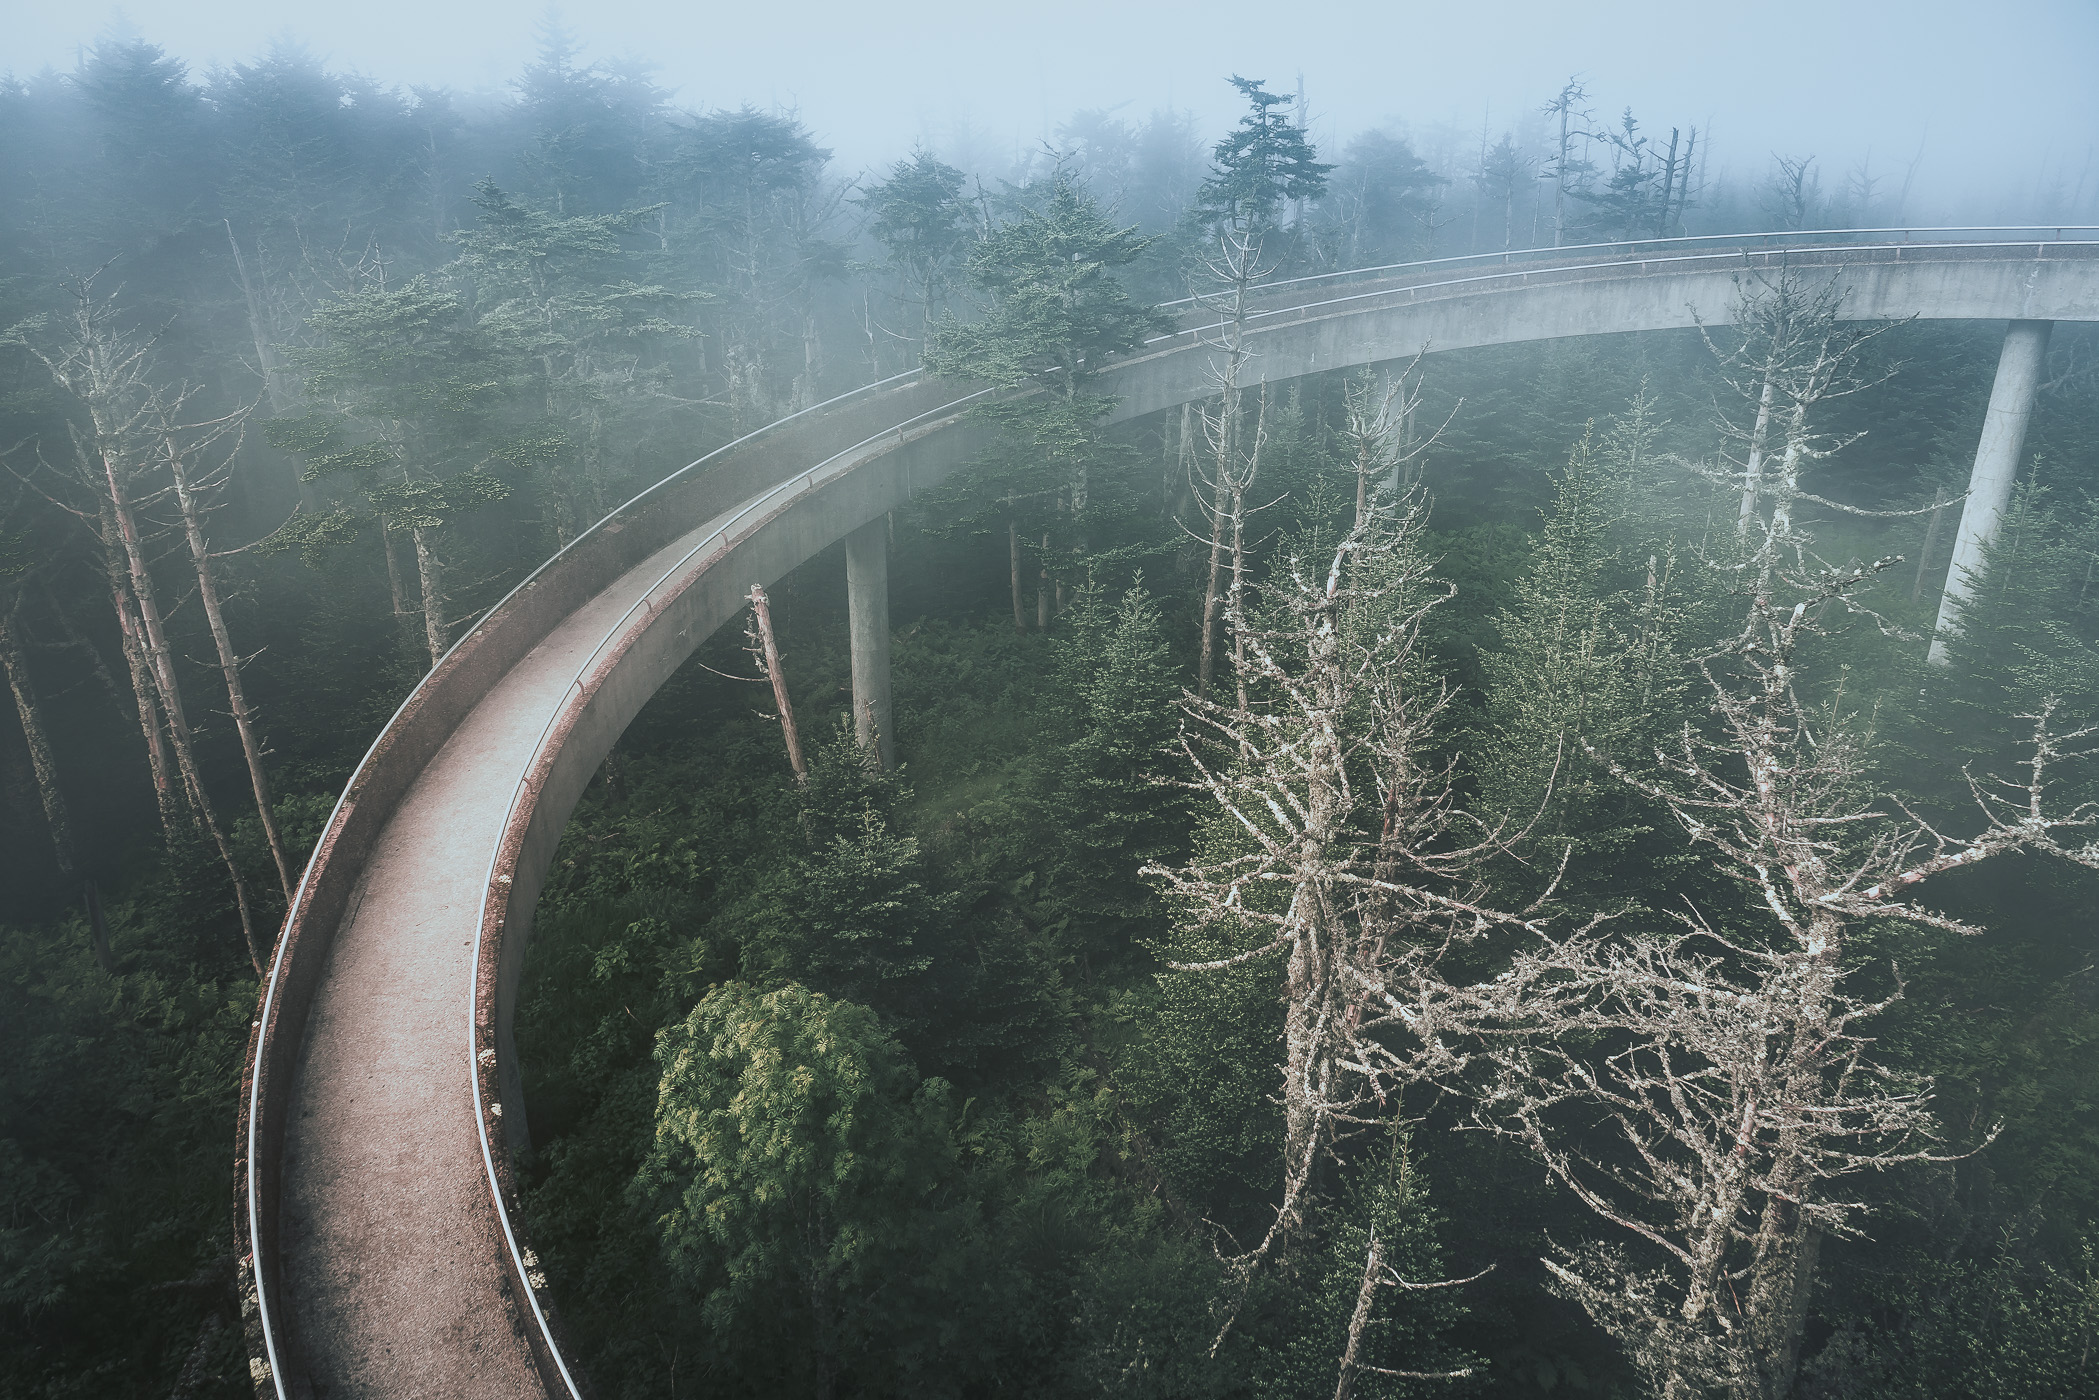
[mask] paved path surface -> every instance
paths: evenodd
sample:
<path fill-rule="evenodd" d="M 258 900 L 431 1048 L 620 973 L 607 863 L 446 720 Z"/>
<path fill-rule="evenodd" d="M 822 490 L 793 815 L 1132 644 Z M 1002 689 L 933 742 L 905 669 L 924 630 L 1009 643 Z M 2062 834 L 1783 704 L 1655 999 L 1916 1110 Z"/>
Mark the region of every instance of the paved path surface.
<path fill-rule="evenodd" d="M 651 538 L 609 522 L 593 530 L 609 571 L 591 574 L 587 551 L 551 562 L 539 596 L 588 599 L 565 614 L 543 612 L 545 635 L 480 694 L 465 708 L 410 704 L 387 730 L 396 755 L 430 751 L 406 741 L 424 733 L 435 750 L 389 810 L 379 780 L 338 811 L 330 835 L 382 820 L 368 852 L 351 840 L 316 857 L 301 893 L 342 916 L 314 914 L 293 972 L 281 952 L 259 1025 L 249 1119 L 259 1123 L 246 1199 L 260 1305 L 250 1334 L 259 1395 L 340 1400 L 548 1396 L 532 1351 L 538 1320 L 519 1309 L 475 1115 L 470 1029 L 481 891 L 519 779 L 584 662 L 671 564 L 730 517 L 721 515 L 614 575 Z M 1255 366 L 1275 380 L 1405 355 L 1427 339 L 1442 347 L 1687 324 L 1688 301 L 1712 311 L 1726 304 L 1736 261 L 1645 259 L 1645 253 L 1611 263 L 1519 273 L 1472 287 L 1445 267 L 1278 289 Z M 702 461 L 717 481 L 783 482 L 878 432 L 875 472 L 857 472 L 827 498 L 812 490 L 772 566 L 787 567 L 909 497 L 914 477 L 894 464 L 923 454 L 922 486 L 954 463 L 892 427 L 947 401 L 945 389 L 930 385 L 866 390 Z M 1885 247 L 1856 259 L 1861 314 L 2099 319 L 2099 246 L 2064 249 L 2039 241 L 2005 249 Z M 1109 370 L 1122 418 L 1206 394 L 1205 350 L 1184 332 Z M 622 675 L 632 676 L 677 658 L 663 639 Z M 602 729 L 562 751 L 569 760 L 612 741 Z M 305 1018 L 294 1058 L 271 1032 Z M 1812 255 L 1842 272 L 1843 252 L 1820 248 Z M 862 419 L 904 405 L 875 427 Z M 594 593 L 578 579 L 615 579 Z"/>
<path fill-rule="evenodd" d="M 489 1304 L 503 1292 L 503 1271 L 470 1090 L 470 988 L 483 872 L 503 827 L 516 780 L 580 665 L 624 612 L 710 524 L 636 568 L 565 621 L 478 704 L 413 785 L 367 864 L 330 952 L 309 1020 L 285 1147 L 286 1185 L 281 1226 L 286 1300 L 318 1393 L 327 1400 L 539 1396 L 545 1393 L 508 1308 Z"/>

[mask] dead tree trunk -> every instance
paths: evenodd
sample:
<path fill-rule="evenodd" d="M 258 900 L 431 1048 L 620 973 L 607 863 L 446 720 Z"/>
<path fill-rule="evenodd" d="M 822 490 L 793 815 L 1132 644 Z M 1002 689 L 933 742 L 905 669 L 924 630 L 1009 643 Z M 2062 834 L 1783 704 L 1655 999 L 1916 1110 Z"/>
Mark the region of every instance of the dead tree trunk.
<path fill-rule="evenodd" d="M 443 590 L 443 566 L 435 550 L 430 530 L 423 526 L 413 526 L 412 533 L 416 554 L 424 620 L 424 636 L 432 667 L 440 660 L 449 644 Z"/>
<path fill-rule="evenodd" d="M 1228 609 L 1235 620 L 1243 615 L 1246 563 L 1246 497 L 1244 489 L 1235 477 L 1231 498 L 1231 577 Z M 1238 714 L 1244 716 L 1248 708 L 1246 672 L 1245 630 L 1235 622 L 1233 629 L 1233 660 Z"/>
<path fill-rule="evenodd" d="M 257 934 L 245 879 L 213 811 L 197 764 L 130 490 L 133 471 L 148 449 L 151 424 L 169 421 L 186 394 L 166 395 L 149 381 L 145 360 L 152 341 L 129 336 L 116 328 L 113 301 L 94 297 L 91 278 L 74 286 L 75 307 L 68 329 L 55 349 L 30 348 L 56 382 L 86 410 L 92 433 L 73 432 L 73 474 L 94 496 L 111 592 L 140 704 L 150 755 L 160 755 L 161 717 L 194 812 L 214 843 L 232 881 L 244 938 L 258 977 L 262 974 L 264 950 Z M 162 787 L 163 820 L 171 836 L 175 833 L 171 782 Z M 158 698 L 158 717 L 148 696 Z"/>
<path fill-rule="evenodd" d="M 754 584 L 749 595 L 755 626 L 755 634 L 763 665 L 771 684 L 790 762 L 798 784 L 807 785 L 807 771 L 770 615 L 769 599 L 762 587 Z"/>
<path fill-rule="evenodd" d="M 160 701 L 176 763 L 195 815 L 214 846 L 231 879 L 243 936 L 258 978 L 263 975 L 266 951 L 258 934 L 247 883 L 205 788 L 183 705 L 169 645 L 158 607 L 141 540 L 121 474 L 106 455 L 104 462 L 112 509 L 129 569 L 130 594 L 142 625 L 147 667 Z"/>
<path fill-rule="evenodd" d="M 1345 1348 L 1341 1359 L 1334 1400 L 1350 1400 L 1359 1371 L 1363 1335 L 1372 1311 L 1382 1263 L 1382 1244 L 1373 1231 L 1367 1248 L 1365 1268 L 1347 1333 Z"/>
<path fill-rule="evenodd" d="M 104 550 L 106 578 L 142 732 L 164 833 L 173 837 L 182 819 L 182 803 L 177 791 L 160 708 L 146 656 L 143 632 L 128 588 L 124 558 L 118 539 L 113 508 L 105 498 L 99 501 L 100 535 Z"/>
<path fill-rule="evenodd" d="M 75 873 L 75 856 L 66 804 L 58 780 L 55 759 L 18 633 L 20 598 L 0 612 L 0 668 L 5 671 L 31 761 L 31 765 L 60 875 L 70 882 Z"/>
<path fill-rule="evenodd" d="M 397 623 L 405 622 L 411 611 L 408 605 L 405 585 L 393 537 L 393 530 L 382 520 L 380 530 L 390 591 L 392 610 Z"/>
<path fill-rule="evenodd" d="M 1766 369 L 1745 463 L 1741 503 L 1738 515 L 1738 532 L 1746 535 L 1754 520 L 1762 481 L 1762 464 L 1767 439 L 1775 387 L 1775 375 L 1772 369 Z"/>
<path fill-rule="evenodd" d="M 1198 697 L 1207 698 L 1213 682 L 1217 622 L 1221 605 L 1220 584 L 1222 576 L 1229 494 L 1225 480 L 1221 476 L 1215 484 L 1215 500 L 1210 512 L 1212 525 L 1207 582 L 1205 588 L 1197 690 Z"/>
<path fill-rule="evenodd" d="M 283 388 L 279 357 L 267 327 L 265 306 L 262 297 L 250 275 L 230 221 L 224 221 L 237 277 L 242 289 L 251 338 L 257 355 L 257 367 L 273 412 L 282 414 L 289 405 L 290 397 Z"/>
<path fill-rule="evenodd" d="M 1244 580 L 1244 502 L 1256 476 L 1263 428 L 1256 426 L 1252 450 L 1243 452 L 1241 425 L 1246 325 L 1251 287 L 1265 280 L 1270 269 L 1261 266 L 1262 244 L 1258 235 L 1224 234 L 1220 255 L 1208 269 L 1230 291 L 1215 302 L 1225 317 L 1224 364 L 1215 374 L 1221 403 L 1214 417 L 1206 411 L 1201 415 L 1212 464 L 1212 499 L 1206 507 L 1212 524 L 1210 564 L 1205 593 L 1197 695 L 1206 699 L 1214 682 L 1215 636 L 1227 534 L 1230 538 L 1231 597 L 1224 611 L 1235 612 Z M 1243 647 L 1235 642 L 1234 663 L 1243 669 Z M 1244 679 L 1238 683 L 1239 709 L 1245 710 Z M 1264 388 L 1260 406 L 1265 423 L 1266 393 Z"/>
<path fill-rule="evenodd" d="M 1022 571 L 1021 552 L 1018 540 L 1017 518 L 1011 514 L 1013 497 L 1010 491 L 1008 495 L 1009 517 L 1008 523 L 1011 601 L 1014 624 L 1017 632 L 1025 633 L 1025 623 L 1022 601 Z"/>
<path fill-rule="evenodd" d="M 186 462 L 171 440 L 163 439 L 163 449 L 172 476 L 186 539 L 198 584 L 199 597 L 213 640 L 250 779 L 258 816 L 277 870 L 287 909 L 294 898 L 295 876 L 278 826 L 263 761 L 263 748 L 240 676 L 240 660 L 231 643 L 217 589 L 199 501 Z"/>
<path fill-rule="evenodd" d="M 109 453 L 100 454 L 107 497 L 128 570 L 129 593 L 142 629 L 146 664 L 160 702 L 176 762 L 195 814 L 218 852 L 232 882 L 243 935 L 257 975 L 263 975 L 265 950 L 257 933 L 247 884 L 209 798 L 196 757 L 169 645 L 123 472 Z"/>

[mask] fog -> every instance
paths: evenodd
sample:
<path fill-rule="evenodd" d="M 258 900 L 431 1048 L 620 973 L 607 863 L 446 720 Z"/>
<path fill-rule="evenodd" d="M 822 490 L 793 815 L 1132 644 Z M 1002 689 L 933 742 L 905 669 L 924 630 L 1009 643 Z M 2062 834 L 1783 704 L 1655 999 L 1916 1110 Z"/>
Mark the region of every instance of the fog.
<path fill-rule="evenodd" d="M 2087 217 L 2097 179 L 2089 168 L 2099 121 L 2099 7 L 2086 0 L 1925 1 L 1903 4 L 1784 0 L 1737 6 L 1327 3 L 1288 14 L 1236 0 L 1195 7 L 1077 1 L 1053 7 L 992 7 L 941 0 L 879 7 L 820 0 L 790 8 L 609 1 L 560 16 L 595 61 L 641 63 L 686 106 L 795 109 L 847 173 L 895 159 L 916 142 L 983 169 L 1039 148 L 1076 110 L 1118 108 L 1131 119 L 1165 107 L 1190 112 L 1200 133 L 1222 130 L 1237 110 L 1224 76 L 1244 72 L 1287 92 L 1303 82 L 1314 136 L 1327 146 L 1374 125 L 1403 130 L 1423 149 L 1522 127 L 1571 74 L 1582 76 L 1599 119 L 1630 105 L 1649 129 L 1696 125 L 1711 137 L 1712 170 L 1754 179 L 1777 153 L 1818 156 L 1830 179 L 1860 165 L 1916 185 L 1909 212 L 1942 219 Z M 273 41 L 303 42 L 328 64 L 390 83 L 500 93 L 536 51 L 535 23 L 514 5 L 458 0 L 435 6 L 391 0 L 294 12 L 264 0 L 136 0 L 119 13 L 17 4 L 0 62 L 18 77 L 67 68 L 98 33 L 134 32 L 186 62 L 196 75 L 256 57 Z"/>

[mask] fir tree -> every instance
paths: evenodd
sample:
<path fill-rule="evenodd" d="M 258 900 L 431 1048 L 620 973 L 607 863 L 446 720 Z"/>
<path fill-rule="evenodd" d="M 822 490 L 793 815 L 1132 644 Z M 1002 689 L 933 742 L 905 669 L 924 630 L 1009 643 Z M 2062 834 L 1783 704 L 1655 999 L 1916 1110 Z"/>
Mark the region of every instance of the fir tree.
<path fill-rule="evenodd" d="M 918 341 L 922 356 L 930 333 L 971 235 L 968 205 L 963 197 L 964 175 L 921 148 L 893 167 L 888 179 L 869 186 L 857 201 L 868 214 L 868 232 L 884 247 L 891 272 L 907 290 L 898 298 L 907 311 L 908 322 L 902 333 Z"/>
<path fill-rule="evenodd" d="M 1059 169 L 1038 202 L 988 234 L 970 253 L 967 267 L 970 283 L 993 299 L 981 319 L 965 323 L 948 314 L 937 326 L 924 365 L 935 374 L 986 381 L 1010 394 L 979 411 L 1009 429 L 1009 446 L 955 479 L 936 499 L 941 508 L 962 514 L 966 529 L 1003 517 L 1011 543 L 1015 618 L 1022 619 L 1020 540 L 1039 541 L 1037 623 L 1046 628 L 1051 616 L 1053 546 L 1081 556 L 1089 551 L 1091 526 L 1129 513 L 1129 473 L 1111 470 L 1129 460 L 1127 452 L 1107 444 L 1097 422 L 1110 403 L 1088 389 L 1108 357 L 1133 349 L 1165 324 L 1159 313 L 1132 300 L 1115 274 L 1139 257 L 1151 240 L 1132 227 L 1116 227 L 1069 172 Z"/>
<path fill-rule="evenodd" d="M 472 292 L 473 307 L 489 334 L 505 342 L 529 365 L 539 421 L 497 443 L 498 454 L 515 465 L 541 469 L 550 495 L 556 543 L 563 545 L 607 510 L 612 462 L 624 442 L 643 435 L 668 401 L 664 351 L 698 337 L 681 317 L 702 295 L 635 279 L 627 244 L 636 223 L 656 209 L 567 217 L 528 205 L 486 179 L 476 188 L 477 226 L 454 236 L 462 252 L 452 271 Z"/>
<path fill-rule="evenodd" d="M 360 519 L 378 522 L 397 619 L 421 613 L 423 639 L 433 666 L 450 644 L 452 627 L 440 532 L 468 512 L 509 496 L 510 486 L 491 470 L 490 437 L 525 368 L 515 342 L 474 318 L 459 293 L 433 278 L 417 278 L 396 289 L 363 291 L 340 299 L 308 318 L 324 342 L 299 354 L 309 396 L 323 406 L 300 418 L 275 420 L 267 426 L 271 443 L 307 457 L 306 482 L 348 478 L 350 500 L 316 513 L 303 514 L 273 542 L 280 548 L 321 545 L 352 537 Z M 394 535 L 405 534 L 412 544 L 420 607 L 409 600 Z"/>
<path fill-rule="evenodd" d="M 1576 847 L 1577 871 L 1615 854 L 1627 834 L 1614 825 L 1599 825 L 1601 805 L 1622 806 L 1617 784 L 1596 769 L 1581 750 L 1585 740 L 1606 752 L 1619 753 L 1639 726 L 1638 697 L 1623 662 L 1628 648 L 1616 625 L 1611 587 L 1616 559 L 1610 538 L 1611 484 L 1598 462 L 1593 430 L 1576 443 L 1560 475 L 1528 568 L 1515 585 L 1512 601 L 1493 620 L 1499 646 L 1481 658 L 1486 691 L 1476 749 L 1483 815 L 1507 833 L 1530 833 L 1519 849 L 1550 874 L 1568 843 Z"/>
<path fill-rule="evenodd" d="M 1170 661 L 1160 611 L 1140 580 L 1113 604 L 1096 583 L 1081 589 L 1072 611 L 1069 632 L 1060 642 L 1061 693 L 1069 736 L 1056 763 L 1046 799 L 1057 844 L 1057 876 L 1063 898 L 1089 929 L 1087 949 L 1109 957 L 1123 956 L 1130 933 L 1157 914 L 1157 899 L 1137 873 L 1142 865 L 1174 854 L 1185 815 L 1183 804 L 1154 780 L 1173 742 L 1178 676 Z"/>
<path fill-rule="evenodd" d="M 1268 91 L 1263 81 L 1234 76 L 1229 80 L 1248 106 L 1237 126 L 1213 147 L 1211 172 L 1196 196 L 1195 215 L 1206 227 L 1245 236 L 1257 243 L 1280 227 L 1284 207 L 1318 198 L 1325 191 L 1331 165 L 1319 162 L 1298 115 L 1284 111 L 1295 99 Z"/>
<path fill-rule="evenodd" d="M 746 976 L 765 983 L 793 982 L 877 1009 L 893 1030 L 922 1030 L 967 970 L 949 956 L 956 900 L 938 891 L 916 837 L 897 829 L 896 809 L 910 797 L 898 774 L 873 767 L 843 727 L 813 755 L 808 786 L 799 792 L 798 841 L 768 879 L 724 916 L 737 926 Z"/>
<path fill-rule="evenodd" d="M 934 373 L 988 381 L 1006 389 L 1038 384 L 1069 403 L 1079 402 L 1085 387 L 1109 356 L 1134 348 L 1162 324 L 1156 313 L 1130 299 L 1114 272 L 1134 261 L 1152 241 L 1134 226 L 1117 227 L 1069 172 L 1058 170 L 1038 206 L 1022 208 L 1016 218 L 991 231 L 970 253 L 966 269 L 973 285 L 993 298 L 982 319 L 964 323 L 949 317 L 942 321 L 926 364 Z"/>

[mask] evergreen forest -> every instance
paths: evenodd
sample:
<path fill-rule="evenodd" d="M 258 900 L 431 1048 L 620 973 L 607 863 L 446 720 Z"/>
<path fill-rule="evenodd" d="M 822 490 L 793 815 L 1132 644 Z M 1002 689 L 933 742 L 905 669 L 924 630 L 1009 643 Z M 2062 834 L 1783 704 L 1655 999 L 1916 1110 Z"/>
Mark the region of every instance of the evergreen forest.
<path fill-rule="evenodd" d="M 1842 289 L 1807 268 L 1745 273 L 1702 328 L 1402 354 L 1384 366 L 1263 383 L 1246 317 L 1273 283 L 1386 264 L 1640 239 L 1930 224 L 1904 179 L 1712 145 L 1685 113 L 1635 113 L 1573 78 L 1500 133 L 1378 128 L 1316 140 L 1284 75 L 1217 77 L 1239 116 L 1214 131 L 1173 109 L 1080 111 L 1011 159 L 921 146 L 854 173 L 790 109 L 685 106 L 639 66 L 597 60 L 550 18 L 533 62 L 498 91 L 403 90 L 335 69 L 288 39 L 206 72 L 121 33 L 84 48 L 72 70 L 0 79 L 0 1076 L 0 1398 L 257 1394 L 240 1279 L 236 1123 L 258 991 L 309 852 L 387 717 L 481 614 L 615 507 L 708 451 L 865 384 L 916 371 L 999 390 L 973 413 L 992 447 L 888 517 L 894 764 L 856 736 L 843 545 L 792 571 L 653 696 L 583 793 L 535 909 L 515 1028 L 530 1144 L 514 1161 L 525 1230 L 572 1357 L 596 1396 L 1701 1397 L 2099 1397 L 2099 331 L 2058 324 L 2009 508 L 1948 627 L 1934 633 L 2004 324 L 1848 319 Z M 1194 308 L 1216 320 L 1213 392 L 1186 409 L 1113 423 L 1099 371 Z M 2091 217 L 2082 183 L 1979 222 Z"/>

